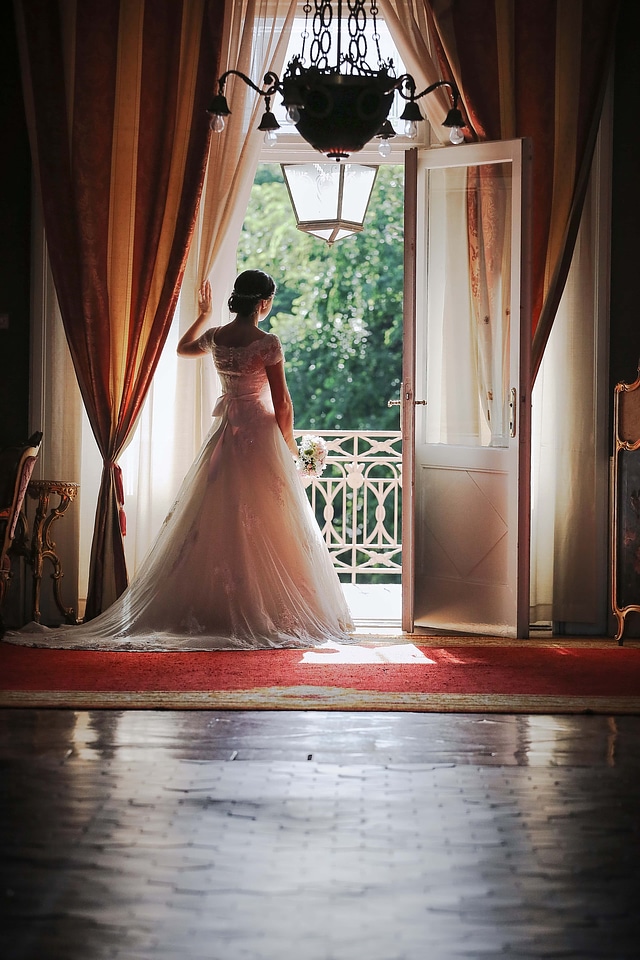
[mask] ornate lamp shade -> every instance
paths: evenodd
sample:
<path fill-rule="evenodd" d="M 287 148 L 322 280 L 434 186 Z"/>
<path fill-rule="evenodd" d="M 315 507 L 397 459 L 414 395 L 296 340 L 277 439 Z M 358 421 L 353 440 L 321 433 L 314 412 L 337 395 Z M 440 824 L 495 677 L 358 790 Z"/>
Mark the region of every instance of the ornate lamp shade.
<path fill-rule="evenodd" d="M 313 148 L 335 160 L 347 159 L 351 153 L 359 151 L 377 134 L 388 115 L 394 98 L 393 83 L 386 70 L 366 76 L 331 74 L 324 74 L 310 68 L 301 76 L 283 78 L 283 101 L 288 107 L 294 100 L 297 113 L 296 129 Z"/>
<path fill-rule="evenodd" d="M 414 79 L 409 73 L 396 77 L 392 60 L 383 61 L 377 22 L 379 0 L 369 0 L 369 12 L 372 28 L 371 41 L 375 46 L 378 62 L 377 70 L 367 63 L 368 44 L 366 0 L 348 0 L 346 22 L 342 16 L 343 0 L 307 0 L 304 6 L 305 18 L 301 52 L 291 57 L 282 80 L 271 70 L 264 75 L 263 88 L 237 69 L 228 70 L 218 79 L 218 91 L 208 107 L 211 129 L 220 134 L 231 112 L 224 94 L 225 83 L 231 74 L 238 77 L 265 99 L 265 111 L 258 129 L 264 132 L 266 141 L 271 144 L 277 138 L 278 122 L 271 109 L 272 98 L 279 92 L 290 119 L 304 139 L 316 150 L 339 162 L 360 150 L 375 137 L 381 140 L 379 151 L 384 158 L 390 154 L 389 139 L 397 134 L 387 117 L 396 91 L 407 103 L 401 118 L 405 123 L 405 135 L 412 139 L 417 135 L 417 124 L 423 120 L 417 101 L 441 86 L 450 87 L 453 106 L 443 124 L 451 129 L 450 140 L 454 143 L 462 143 L 464 120 L 458 106 L 459 92 L 453 81 L 437 80 L 419 93 Z M 307 40 L 309 44 L 309 65 L 306 60 Z"/>
<path fill-rule="evenodd" d="M 295 214 L 298 229 L 316 236 L 330 244 L 362 230 L 377 173 L 377 167 L 353 163 L 309 163 L 305 164 L 281 164 L 283 173 Z"/>

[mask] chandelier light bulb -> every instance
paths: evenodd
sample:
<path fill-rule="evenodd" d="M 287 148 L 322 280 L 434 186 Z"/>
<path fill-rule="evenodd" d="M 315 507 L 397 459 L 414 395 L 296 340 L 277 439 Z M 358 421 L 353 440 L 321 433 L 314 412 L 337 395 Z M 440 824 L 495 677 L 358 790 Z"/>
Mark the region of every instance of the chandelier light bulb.
<path fill-rule="evenodd" d="M 417 136 L 417 123 L 412 120 L 406 120 L 404 129 L 405 135 L 408 139 L 415 139 Z"/>
<path fill-rule="evenodd" d="M 224 130 L 225 126 L 225 122 L 223 117 L 219 115 L 215 115 L 211 117 L 210 124 L 210 129 L 216 133 L 220 133 Z"/>
<path fill-rule="evenodd" d="M 264 142 L 266 146 L 271 147 L 275 146 L 277 142 L 277 130 L 267 130 L 264 135 Z"/>
<path fill-rule="evenodd" d="M 460 127 L 456 126 L 451 127 L 449 138 L 452 144 L 460 144 L 464 142 L 464 135 Z"/>
<path fill-rule="evenodd" d="M 382 158 L 386 158 L 390 155 L 391 151 L 391 145 L 387 140 L 383 140 L 379 145 L 378 150 L 379 154 Z"/>
<path fill-rule="evenodd" d="M 296 124 L 300 121 L 300 114 L 299 110 L 297 106 L 294 105 L 287 108 L 287 116 L 291 123 Z"/>

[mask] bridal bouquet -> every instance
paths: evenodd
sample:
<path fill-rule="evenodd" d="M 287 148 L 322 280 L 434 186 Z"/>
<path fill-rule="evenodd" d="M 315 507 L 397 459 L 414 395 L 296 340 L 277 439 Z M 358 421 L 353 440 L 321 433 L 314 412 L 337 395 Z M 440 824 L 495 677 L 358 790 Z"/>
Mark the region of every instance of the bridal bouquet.
<path fill-rule="evenodd" d="M 325 468 L 327 452 L 327 447 L 325 442 L 321 437 L 309 435 L 304 435 L 301 439 L 299 445 L 299 457 L 297 461 L 297 466 L 298 470 L 303 476 L 310 477 L 319 477 Z"/>

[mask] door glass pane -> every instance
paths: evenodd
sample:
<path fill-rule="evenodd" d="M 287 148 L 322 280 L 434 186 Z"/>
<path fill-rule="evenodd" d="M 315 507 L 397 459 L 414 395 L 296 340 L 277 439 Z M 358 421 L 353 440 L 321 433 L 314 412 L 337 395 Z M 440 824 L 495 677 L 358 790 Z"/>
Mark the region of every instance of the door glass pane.
<path fill-rule="evenodd" d="M 508 446 L 509 427 L 509 338 L 511 271 L 511 162 L 501 162 L 468 167 L 425 170 L 425 195 L 427 203 L 425 245 L 427 254 L 423 301 L 427 316 L 419 319 L 427 327 L 422 356 L 416 359 L 424 379 L 416 388 L 427 401 L 418 429 L 422 443 L 499 447 Z"/>

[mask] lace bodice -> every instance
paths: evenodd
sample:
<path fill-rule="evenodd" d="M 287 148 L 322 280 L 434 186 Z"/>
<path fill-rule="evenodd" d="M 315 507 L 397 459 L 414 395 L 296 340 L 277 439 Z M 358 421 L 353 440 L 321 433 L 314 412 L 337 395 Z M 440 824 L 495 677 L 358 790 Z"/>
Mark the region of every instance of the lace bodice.
<path fill-rule="evenodd" d="M 211 349 L 215 365 L 221 381 L 223 393 L 228 396 L 254 396 L 260 394 L 267 384 L 266 367 L 278 363 L 284 359 L 281 343 L 275 334 L 268 334 L 244 347 L 229 347 L 216 343 L 214 338 L 218 328 L 212 328 L 205 333 L 199 342 Z"/>

